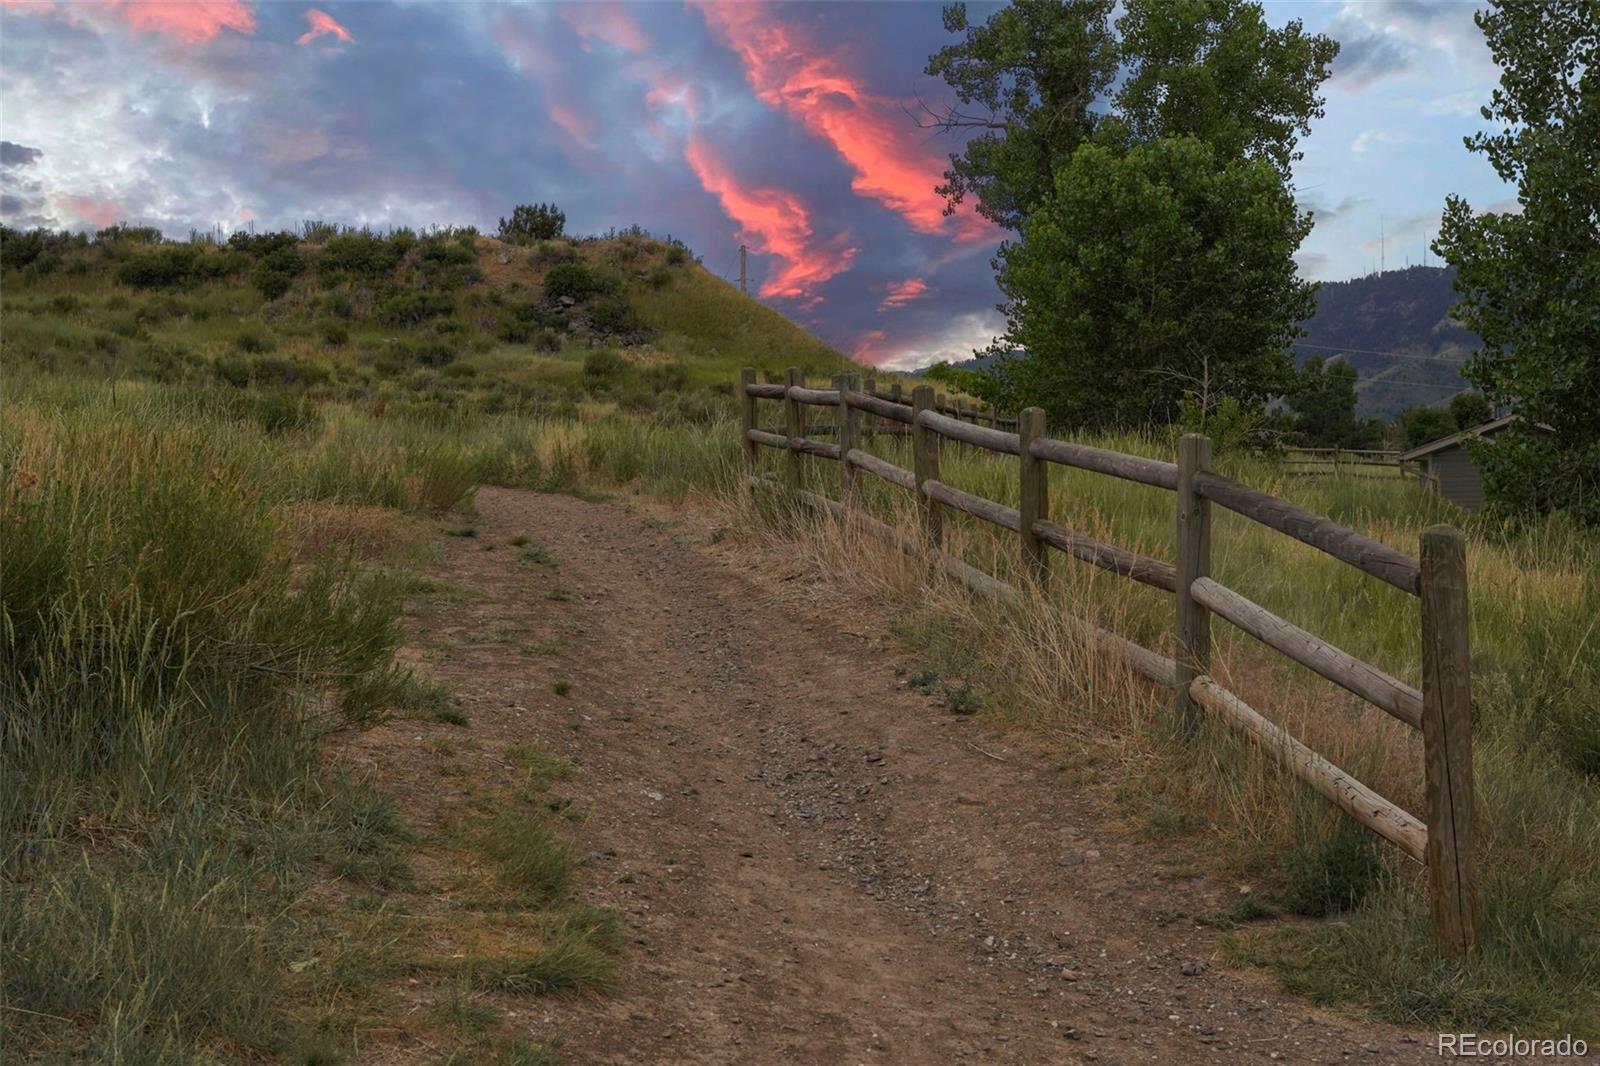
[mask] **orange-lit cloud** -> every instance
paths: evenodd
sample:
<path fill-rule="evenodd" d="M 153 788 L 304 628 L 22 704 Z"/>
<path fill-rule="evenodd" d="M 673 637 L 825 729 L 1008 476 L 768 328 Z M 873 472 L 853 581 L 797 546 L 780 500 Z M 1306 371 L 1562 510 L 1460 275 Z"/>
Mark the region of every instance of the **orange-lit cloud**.
<path fill-rule="evenodd" d="M 894 354 L 887 349 L 888 333 L 882 329 L 866 331 L 858 340 L 852 351 L 852 358 L 855 362 L 867 365 L 878 365 Z"/>
<path fill-rule="evenodd" d="M 590 1 L 562 7 L 562 18 L 585 42 L 584 47 L 587 51 L 589 39 L 599 40 L 629 52 L 637 53 L 645 51 L 650 45 L 649 39 L 633 19 L 617 3 Z"/>
<path fill-rule="evenodd" d="M 97 228 L 104 228 L 113 225 L 119 220 L 121 209 L 117 201 L 90 196 L 64 195 L 53 198 L 55 206 L 73 220 L 91 225 Z"/>
<path fill-rule="evenodd" d="M 253 34 L 258 26 L 253 8 L 243 0 L 101 0 L 93 4 L 57 3 L 53 0 L 0 0 L 8 8 L 39 13 L 58 13 L 69 22 L 78 23 L 86 16 L 103 22 L 102 15 L 119 20 L 138 31 L 159 33 L 189 44 L 203 43 L 215 39 L 225 28 L 246 35 Z"/>
<path fill-rule="evenodd" d="M 902 307 L 929 294 L 927 282 L 918 276 L 892 283 L 888 287 L 888 294 L 879 305 L 879 310 Z"/>
<path fill-rule="evenodd" d="M 797 196 L 787 190 L 743 186 L 709 145 L 700 136 L 691 136 L 685 147 L 685 158 L 705 189 L 718 197 L 727 215 L 740 225 L 740 238 L 761 253 L 773 255 L 782 262 L 782 268 L 766 280 L 760 291 L 761 296 L 794 298 L 813 296 L 812 290 L 848 268 L 858 251 L 841 240 L 821 243 L 815 238 L 807 209 Z"/>
<path fill-rule="evenodd" d="M 311 8 L 304 13 L 310 28 L 296 40 L 297 45 L 306 45 L 320 36 L 330 35 L 343 43 L 351 43 L 353 38 L 346 28 L 326 13 L 318 9 Z"/>
<path fill-rule="evenodd" d="M 593 146 L 594 123 L 590 119 L 567 106 L 556 103 L 547 104 L 546 112 L 550 120 L 573 140 L 587 146 Z"/>
<path fill-rule="evenodd" d="M 825 53 L 799 29 L 784 23 L 764 4 L 711 0 L 693 0 L 712 29 L 741 59 L 748 81 L 761 100 L 788 113 L 816 135 L 829 142 L 855 173 L 851 186 L 858 195 L 874 199 L 904 217 L 916 231 L 940 234 L 952 226 L 958 241 L 996 240 L 1001 235 L 990 223 L 970 211 L 952 218 L 944 215 L 945 200 L 935 192 L 946 165 L 943 157 L 923 143 L 899 101 L 870 93 L 863 80 L 845 69 L 838 57 Z"/>

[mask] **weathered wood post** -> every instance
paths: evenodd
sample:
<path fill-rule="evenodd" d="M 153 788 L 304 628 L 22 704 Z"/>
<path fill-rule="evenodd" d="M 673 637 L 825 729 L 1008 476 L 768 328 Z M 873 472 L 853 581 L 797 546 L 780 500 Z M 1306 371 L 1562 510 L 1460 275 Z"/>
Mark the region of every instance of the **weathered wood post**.
<path fill-rule="evenodd" d="M 946 395 L 942 392 L 937 392 L 934 397 L 932 409 L 937 413 L 944 414 L 947 410 Z"/>
<path fill-rule="evenodd" d="M 1033 440 L 1047 435 L 1045 413 L 1041 408 L 1029 407 L 1019 415 L 1020 487 L 1019 503 L 1021 553 L 1025 569 L 1042 588 L 1048 582 L 1048 558 L 1045 545 L 1034 531 L 1034 523 L 1048 517 L 1048 481 L 1049 463 L 1031 454 L 1030 446 Z"/>
<path fill-rule="evenodd" d="M 893 403 L 898 405 L 903 403 L 903 396 L 902 383 L 898 381 L 892 383 L 890 390 L 890 397 Z M 898 422 L 891 426 L 888 420 L 884 420 L 882 424 L 884 429 L 898 433 L 899 429 Z"/>
<path fill-rule="evenodd" d="M 790 487 L 798 490 L 803 487 L 802 455 L 795 445 L 804 437 L 804 409 L 800 402 L 791 395 L 789 390 L 805 386 L 802 371 L 796 367 L 788 367 L 786 371 L 785 411 L 786 415 L 786 430 L 789 441 L 787 473 Z"/>
<path fill-rule="evenodd" d="M 1199 434 L 1184 434 L 1179 441 L 1176 505 L 1177 536 L 1176 595 L 1176 709 L 1185 729 L 1197 725 L 1199 710 L 1189 691 L 1190 681 L 1210 671 L 1210 612 L 1192 597 L 1191 586 L 1197 578 L 1209 576 L 1210 538 L 1209 503 L 1195 491 L 1196 474 L 1209 469 L 1211 446 L 1209 438 Z"/>
<path fill-rule="evenodd" d="M 1423 731 L 1425 774 L 1428 882 L 1435 940 L 1452 954 L 1466 954 L 1477 948 L 1478 911 L 1473 833 L 1474 795 L 1470 710 L 1471 681 L 1465 537 L 1461 531 L 1445 524 L 1428 528 L 1421 534 L 1420 583 L 1422 650 Z"/>
<path fill-rule="evenodd" d="M 863 419 L 862 424 L 864 437 L 869 440 L 874 435 L 878 420 L 877 416 L 869 414 Z M 861 391 L 870 396 L 876 394 L 876 379 L 874 374 L 868 372 L 865 376 Z"/>
<path fill-rule="evenodd" d="M 752 367 L 746 367 L 741 371 L 740 386 L 740 398 L 742 437 L 742 442 L 750 475 L 755 475 L 759 459 L 759 447 L 749 436 L 750 431 L 756 428 L 757 399 L 749 393 L 749 387 L 757 382 L 757 370 Z"/>
<path fill-rule="evenodd" d="M 855 467 L 849 462 L 849 454 L 857 445 L 859 413 L 847 401 L 846 394 L 860 389 L 859 374 L 847 373 L 840 376 L 839 383 L 840 398 L 837 416 L 838 433 L 837 438 L 840 450 L 841 502 L 847 507 L 855 506 L 857 488 Z"/>
<path fill-rule="evenodd" d="M 918 417 L 922 412 L 934 409 L 935 395 L 932 386 L 923 384 L 915 387 L 912 396 L 913 415 L 912 438 L 917 505 L 928 540 L 934 548 L 942 547 L 942 517 L 937 503 L 928 496 L 925 490 L 925 482 L 939 480 L 940 446 L 940 435 L 920 424 Z"/>

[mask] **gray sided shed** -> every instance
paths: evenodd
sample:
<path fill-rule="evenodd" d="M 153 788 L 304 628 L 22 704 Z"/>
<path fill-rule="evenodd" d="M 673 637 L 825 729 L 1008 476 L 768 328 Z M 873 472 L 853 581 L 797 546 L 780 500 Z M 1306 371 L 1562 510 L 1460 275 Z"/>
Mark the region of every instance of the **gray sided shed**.
<path fill-rule="evenodd" d="M 1512 423 L 1516 416 L 1508 415 L 1429 443 L 1401 454 L 1399 460 L 1403 469 L 1409 467 L 1418 472 L 1425 487 L 1466 510 L 1479 511 L 1484 507 L 1484 492 L 1481 472 L 1464 445 L 1467 438 L 1486 438 L 1496 435 Z"/>

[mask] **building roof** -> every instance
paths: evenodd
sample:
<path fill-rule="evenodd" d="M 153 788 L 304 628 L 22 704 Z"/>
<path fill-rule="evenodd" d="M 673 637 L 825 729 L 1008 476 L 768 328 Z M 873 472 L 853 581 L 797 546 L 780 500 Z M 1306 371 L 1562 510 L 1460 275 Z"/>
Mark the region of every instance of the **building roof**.
<path fill-rule="evenodd" d="M 1512 414 L 1495 419 L 1422 445 L 1400 454 L 1398 459 L 1403 462 L 1419 459 L 1451 447 L 1459 446 L 1468 436 L 1481 437 L 1493 434 L 1503 429 L 1516 419 L 1516 415 Z"/>

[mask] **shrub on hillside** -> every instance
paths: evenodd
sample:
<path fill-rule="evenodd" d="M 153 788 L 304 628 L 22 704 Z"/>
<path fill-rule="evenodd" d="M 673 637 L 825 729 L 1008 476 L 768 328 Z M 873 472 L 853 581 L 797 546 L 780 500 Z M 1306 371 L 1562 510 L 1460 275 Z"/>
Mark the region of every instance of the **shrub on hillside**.
<path fill-rule="evenodd" d="M 637 314 L 627 300 L 621 296 L 608 296 L 596 303 L 591 310 L 591 323 L 594 329 L 604 334 L 626 334 L 638 331 L 642 324 Z"/>
<path fill-rule="evenodd" d="M 0 226 L 0 266 L 7 270 L 19 269 L 35 262 L 44 251 L 45 243 L 40 231 L 24 232 L 8 227 Z"/>
<path fill-rule="evenodd" d="M 292 285 L 294 278 L 302 271 L 304 264 L 296 247 L 290 245 L 277 247 L 260 258 L 253 272 L 252 280 L 259 291 L 269 300 L 274 300 L 284 295 Z"/>
<path fill-rule="evenodd" d="M 435 368 L 445 366 L 454 362 L 459 356 L 459 351 L 451 344 L 441 341 L 424 342 L 413 350 L 413 357 L 422 365 Z"/>
<path fill-rule="evenodd" d="M 504 306 L 497 315 L 495 331 L 497 338 L 507 343 L 529 343 L 539 330 L 559 326 L 559 318 L 546 312 L 535 304 L 520 303 Z"/>
<path fill-rule="evenodd" d="M 682 391 L 687 387 L 689 379 L 688 370 L 685 364 L 679 361 L 654 364 L 648 368 L 644 378 L 656 393 Z"/>
<path fill-rule="evenodd" d="M 347 327 L 341 322 L 334 320 L 321 322 L 320 333 L 325 344 L 334 347 L 341 347 L 349 341 L 349 332 Z"/>
<path fill-rule="evenodd" d="M 163 234 L 158 228 L 131 226 L 123 221 L 111 226 L 98 230 L 95 237 L 96 243 L 151 244 L 160 244 L 163 240 Z"/>
<path fill-rule="evenodd" d="M 553 239 L 562 236 L 566 219 L 564 214 L 554 203 L 531 205 L 516 205 L 509 220 L 503 217 L 499 221 L 500 240 L 515 244 L 527 244 L 536 241 Z"/>
<path fill-rule="evenodd" d="M 671 265 L 679 265 L 687 261 L 688 257 L 688 253 L 685 247 L 681 244 L 673 243 L 668 246 L 666 254 L 666 262 Z"/>
<path fill-rule="evenodd" d="M 559 299 L 569 295 L 581 303 L 592 296 L 607 296 L 622 290 L 622 282 L 613 274 L 603 274 L 599 271 L 592 271 L 581 262 L 562 262 L 551 268 L 549 274 L 544 275 L 544 294 L 551 299 Z"/>
<path fill-rule="evenodd" d="M 602 279 L 582 263 L 560 263 L 552 268 L 546 276 L 545 289 L 547 296 L 553 299 L 568 297 L 580 302 L 601 291 L 606 287 Z"/>
<path fill-rule="evenodd" d="M 341 273 L 371 276 L 383 275 L 393 271 L 415 240 L 414 234 L 408 242 L 398 233 L 388 239 L 366 232 L 350 232 L 331 237 L 326 242 L 317 260 L 318 269 L 325 274 Z"/>
<path fill-rule="evenodd" d="M 629 366 L 628 361 L 619 353 L 611 349 L 598 349 L 587 353 L 583 363 L 583 375 L 586 382 L 592 386 L 602 386 L 612 384 L 624 376 Z"/>
<path fill-rule="evenodd" d="M 272 351 L 273 345 L 270 339 L 248 330 L 237 335 L 234 340 L 235 347 L 244 353 L 257 354 Z"/>
<path fill-rule="evenodd" d="M 433 318 L 451 314 L 454 309 L 454 300 L 448 294 L 411 291 L 394 294 L 380 304 L 377 318 L 384 324 L 399 326 L 416 325 Z"/>
<path fill-rule="evenodd" d="M 191 245 L 175 245 L 159 248 L 153 251 L 134 254 L 119 265 L 116 272 L 116 280 L 124 284 L 141 288 L 179 287 L 193 284 L 197 279 L 197 270 L 202 253 L 199 247 Z"/>
<path fill-rule="evenodd" d="M 302 238 L 308 243 L 322 244 L 337 236 L 340 228 L 337 224 L 320 220 L 306 220 L 302 223 L 301 232 Z"/>
<path fill-rule="evenodd" d="M 287 248 L 295 248 L 300 242 L 294 234 L 282 231 L 258 234 L 241 231 L 230 235 L 226 243 L 229 249 L 258 257 L 263 257 Z"/>
<path fill-rule="evenodd" d="M 464 243 L 435 236 L 424 239 L 421 243 L 419 259 L 420 270 L 424 283 L 430 287 L 448 291 L 463 288 L 480 280 L 482 276 L 477 266 L 475 247 L 470 241 Z"/>
<path fill-rule="evenodd" d="M 562 344 L 562 336 L 559 331 L 549 327 L 543 327 L 532 337 L 532 344 L 536 351 L 553 353 L 561 350 Z"/>

